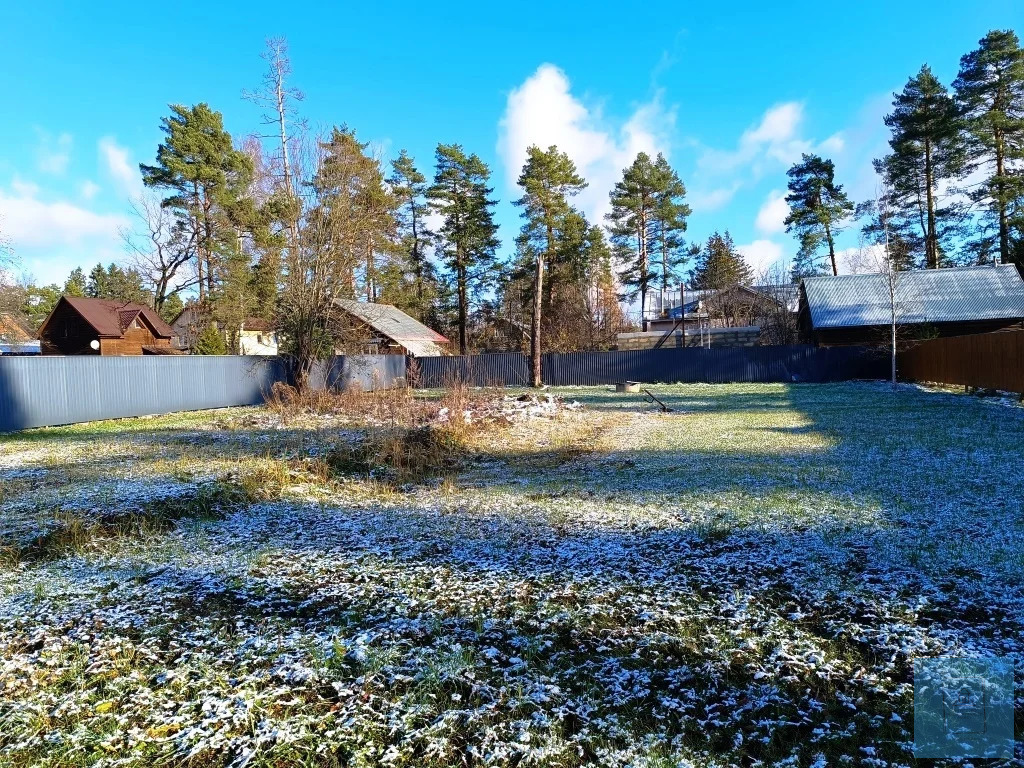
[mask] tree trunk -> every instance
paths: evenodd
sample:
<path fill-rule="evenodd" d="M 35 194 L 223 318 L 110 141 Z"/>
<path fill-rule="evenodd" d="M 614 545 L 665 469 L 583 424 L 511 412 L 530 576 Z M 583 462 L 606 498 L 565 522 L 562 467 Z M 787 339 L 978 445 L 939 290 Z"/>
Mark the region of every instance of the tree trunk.
<path fill-rule="evenodd" d="M 542 304 L 543 272 L 544 260 L 542 254 L 538 253 L 536 259 L 534 283 L 533 310 L 531 333 L 531 347 L 532 387 L 542 387 L 541 355 L 541 324 Z"/>
<path fill-rule="evenodd" d="M 926 267 L 933 269 L 938 268 L 937 239 L 935 215 L 935 205 L 932 186 L 933 182 L 933 173 L 930 141 L 925 140 L 925 170 L 927 213 L 926 251 Z"/>
<path fill-rule="evenodd" d="M 468 354 L 467 328 L 468 309 L 467 306 L 467 279 L 465 266 L 460 263 L 457 269 L 458 315 L 460 354 L 464 355 Z"/>
<path fill-rule="evenodd" d="M 1005 195 L 1005 186 L 1003 176 L 1005 169 L 1005 164 L 1001 132 L 997 129 L 995 133 L 996 168 L 998 194 L 997 201 L 999 225 L 999 263 L 1005 264 L 1009 262 L 1009 236 Z"/>
<path fill-rule="evenodd" d="M 833 275 L 837 276 L 838 272 L 836 256 L 833 236 L 829 225 L 825 222 L 824 226 L 831 264 Z"/>

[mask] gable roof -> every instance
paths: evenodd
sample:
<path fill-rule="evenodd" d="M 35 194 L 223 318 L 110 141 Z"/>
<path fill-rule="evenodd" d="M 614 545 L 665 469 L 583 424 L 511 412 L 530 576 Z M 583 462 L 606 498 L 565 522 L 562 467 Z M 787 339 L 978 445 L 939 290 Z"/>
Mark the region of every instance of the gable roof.
<path fill-rule="evenodd" d="M 979 320 L 1024 319 L 1024 282 L 1014 265 L 989 266 L 918 270 L 899 273 L 896 284 L 896 297 L 898 320 L 902 324 L 958 322 Z M 881 274 L 864 274 L 805 278 L 801 284 L 814 329 L 886 325 L 890 323 L 891 311 L 887 278 Z"/>
<path fill-rule="evenodd" d="M 61 300 L 73 308 L 96 332 L 101 337 L 121 338 L 136 318 L 142 316 L 158 337 L 171 338 L 174 334 L 173 329 L 152 309 L 144 305 L 128 302 L 94 298 L 62 296 Z"/>
<path fill-rule="evenodd" d="M 0 313 L 0 338 L 9 344 L 20 344 L 31 341 L 32 337 L 10 313 Z"/>
<path fill-rule="evenodd" d="M 446 354 L 445 348 L 439 345 L 451 343 L 447 338 L 419 322 L 401 310 L 391 305 L 366 302 L 344 299 L 335 299 L 335 305 L 365 324 L 381 335 L 390 339 L 406 349 L 414 356 L 433 356 Z"/>

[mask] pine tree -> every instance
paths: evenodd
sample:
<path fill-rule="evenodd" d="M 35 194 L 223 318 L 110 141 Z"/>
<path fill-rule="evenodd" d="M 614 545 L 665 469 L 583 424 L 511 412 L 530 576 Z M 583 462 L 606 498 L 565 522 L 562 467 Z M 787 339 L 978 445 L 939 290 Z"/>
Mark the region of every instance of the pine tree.
<path fill-rule="evenodd" d="M 81 267 L 76 267 L 70 274 L 65 282 L 63 291 L 64 295 L 75 297 L 83 297 L 87 295 L 87 280 Z"/>
<path fill-rule="evenodd" d="M 819 273 L 819 250 L 822 243 L 826 244 L 833 275 L 838 275 L 838 270 L 835 249 L 835 238 L 844 228 L 854 211 L 854 206 L 843 190 L 834 180 L 834 165 L 832 161 L 813 154 L 803 154 L 801 160 L 787 171 L 789 193 L 785 199 L 791 209 L 785 220 L 786 232 L 796 232 L 800 244 L 793 268 L 794 280 Z"/>
<path fill-rule="evenodd" d="M 354 131 L 344 126 L 334 128 L 329 138 L 320 144 L 323 155 L 314 183 L 321 199 L 321 213 L 333 221 L 336 234 L 332 245 L 344 253 L 339 257 L 347 266 L 352 297 L 362 293 L 368 301 L 376 301 L 378 294 L 377 280 L 384 256 L 390 249 L 395 226 L 394 211 L 396 200 L 386 188 L 379 162 L 368 151 L 368 142 L 359 142 Z"/>
<path fill-rule="evenodd" d="M 479 296 L 492 282 L 496 251 L 499 245 L 493 211 L 496 201 L 489 197 L 493 190 L 488 185 L 490 172 L 486 164 L 475 154 L 467 155 L 459 144 L 439 144 L 436 151 L 436 168 L 434 182 L 426 192 L 432 208 L 444 220 L 439 231 L 438 252 L 454 281 L 460 353 L 467 354 L 469 305 L 471 296 Z"/>
<path fill-rule="evenodd" d="M 545 296 L 544 275 L 545 264 L 549 268 L 557 257 L 560 236 L 571 210 L 569 199 L 586 187 L 586 182 L 580 177 L 572 160 L 553 145 L 545 151 L 536 146 L 530 146 L 527 151 L 527 159 L 518 181 L 525 194 L 514 203 L 523 209 L 523 215 L 526 219 L 522 231 L 523 245 L 533 254 L 533 301 L 531 331 L 531 361 L 533 386 L 541 387 L 541 341 L 543 304 Z M 553 280 L 549 278 L 547 292 L 549 310 L 554 287 Z"/>
<path fill-rule="evenodd" d="M 679 272 L 688 260 L 690 254 L 683 236 L 687 226 L 687 218 L 692 210 L 683 202 L 686 192 L 685 187 L 676 172 L 660 152 L 655 160 L 654 169 L 655 201 L 654 210 L 654 243 L 660 261 L 657 282 L 661 292 L 661 306 L 666 306 L 666 294 L 679 280 Z"/>
<path fill-rule="evenodd" d="M 980 186 L 970 192 L 971 199 L 983 209 L 985 219 L 993 223 L 987 231 L 995 230 L 995 238 L 984 234 L 974 245 L 981 263 L 990 260 L 986 254 L 995 250 L 1001 263 L 1010 263 L 1014 255 L 1011 248 L 1012 215 L 1024 202 L 1024 177 L 1019 170 L 1024 158 L 1024 52 L 1015 33 L 1010 30 L 993 30 L 979 41 L 979 47 L 961 58 L 959 74 L 953 84 L 957 101 L 964 116 L 967 130 L 967 170 L 986 168 L 986 177 Z"/>
<path fill-rule="evenodd" d="M 253 173 L 252 161 L 246 154 L 234 148 L 230 134 L 224 129 L 222 115 L 203 103 L 190 107 L 171 105 L 172 115 L 162 120 L 162 130 L 166 136 L 165 141 L 158 147 L 156 165 L 139 164 L 143 182 L 148 187 L 167 190 L 169 194 L 162 205 L 175 211 L 188 226 L 196 244 L 200 300 L 215 292 L 216 274 L 219 257 L 236 246 L 238 232 L 227 219 L 244 195 Z"/>
<path fill-rule="evenodd" d="M 641 301 L 641 315 L 643 330 L 647 329 L 647 292 L 658 276 L 651 268 L 651 257 L 656 239 L 656 207 L 658 203 L 659 182 L 653 163 L 646 153 L 640 152 L 630 166 L 623 171 L 623 176 L 610 193 L 611 211 L 607 216 L 612 244 L 615 256 L 626 267 L 621 276 L 623 284 L 632 289 L 629 295 L 634 297 L 639 294 Z"/>
<path fill-rule="evenodd" d="M 403 148 L 398 158 L 392 161 L 392 174 L 388 180 L 391 190 L 397 201 L 398 246 L 404 257 L 412 276 L 412 287 L 415 301 L 403 300 L 397 288 L 403 283 L 404 268 L 399 266 L 389 270 L 388 281 L 393 297 L 391 303 L 400 303 L 415 317 L 421 321 L 427 320 L 431 312 L 433 298 L 436 293 L 433 271 L 428 258 L 428 248 L 433 236 L 426 225 L 425 216 L 427 212 L 426 192 L 427 188 L 426 177 L 418 170 L 412 157 Z"/>
<path fill-rule="evenodd" d="M 939 191 L 948 187 L 962 174 L 964 163 L 962 126 L 956 105 L 946 89 L 935 77 L 927 65 L 917 75 L 909 80 L 903 91 L 895 96 L 893 112 L 885 117 L 885 124 L 891 129 L 892 135 L 889 142 L 892 152 L 875 165 L 889 191 L 887 203 L 909 242 L 923 253 L 923 264 L 929 268 L 937 268 L 950 258 L 947 242 L 959 224 L 962 213 L 953 199 L 943 200 Z"/>

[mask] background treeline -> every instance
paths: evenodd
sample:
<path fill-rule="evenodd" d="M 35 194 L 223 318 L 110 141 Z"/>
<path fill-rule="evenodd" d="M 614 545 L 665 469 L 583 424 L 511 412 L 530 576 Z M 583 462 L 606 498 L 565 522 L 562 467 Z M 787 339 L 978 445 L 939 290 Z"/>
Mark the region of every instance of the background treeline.
<path fill-rule="evenodd" d="M 249 317 L 274 322 L 286 346 L 304 365 L 349 343 L 335 298 L 356 298 L 394 304 L 453 339 L 455 350 L 530 348 L 538 365 L 540 351 L 607 347 L 648 310 L 656 293 L 660 304 L 684 282 L 694 289 L 713 289 L 839 271 L 838 236 L 855 227 L 864 251 L 881 244 L 901 268 L 932 268 L 955 264 L 1024 263 L 1024 55 L 1013 31 L 992 31 L 961 59 L 959 73 L 948 88 L 925 65 L 896 96 L 885 122 L 891 132 L 889 153 L 874 162 L 880 184 L 872 200 L 852 201 L 836 181 L 833 161 L 808 153 L 789 170 L 787 229 L 800 243 L 792 272 L 784 277 L 755 275 L 738 252 L 728 231 L 714 232 L 702 244 L 687 241 L 686 186 L 664 156 L 639 153 L 609 193 L 610 211 L 605 221 L 590 221 L 573 199 L 587 185 L 563 147 L 530 147 L 520 176 L 522 228 L 513 238 L 514 256 L 502 261 L 490 169 L 480 157 L 458 143 L 439 143 L 432 159 L 414 158 L 404 150 L 388 162 L 350 126 L 340 125 L 318 135 L 305 127 L 284 40 L 268 40 L 264 81 L 245 97 L 263 107 L 263 128 L 238 141 L 225 130 L 221 113 L 206 104 L 171 105 L 153 163 L 139 166 L 147 194 L 133 203 L 136 226 L 122 234 L 130 259 L 124 264 L 72 272 L 64 286 L 8 285 L 0 293 L 0 309 L 19 312 L 30 329 L 39 326 L 61 292 L 149 303 L 170 321 L 188 301 L 231 352 L 237 348 L 238 331 Z M 630 324 L 622 301 L 640 305 Z"/>

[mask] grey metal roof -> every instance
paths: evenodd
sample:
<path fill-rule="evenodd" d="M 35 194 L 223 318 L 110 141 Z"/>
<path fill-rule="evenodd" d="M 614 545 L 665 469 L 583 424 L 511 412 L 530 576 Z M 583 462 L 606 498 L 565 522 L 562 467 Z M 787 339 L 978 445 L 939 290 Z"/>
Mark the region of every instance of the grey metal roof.
<path fill-rule="evenodd" d="M 396 342 L 415 356 L 430 356 L 447 354 L 446 348 L 439 346 L 450 342 L 447 338 L 419 322 L 401 310 L 391 305 L 366 302 L 344 299 L 335 299 L 335 305 L 355 317 L 378 333 Z"/>
<path fill-rule="evenodd" d="M 934 323 L 1002 319 L 1024 319 L 1024 283 L 1014 265 L 967 267 L 906 271 L 899 273 L 896 285 L 897 320 L 902 323 Z M 887 278 L 880 274 L 862 274 L 804 278 L 803 283 L 812 324 L 815 329 L 881 325 L 890 324 L 891 311 Z"/>

